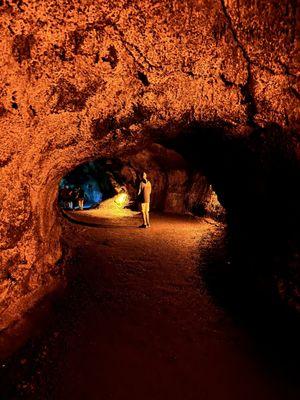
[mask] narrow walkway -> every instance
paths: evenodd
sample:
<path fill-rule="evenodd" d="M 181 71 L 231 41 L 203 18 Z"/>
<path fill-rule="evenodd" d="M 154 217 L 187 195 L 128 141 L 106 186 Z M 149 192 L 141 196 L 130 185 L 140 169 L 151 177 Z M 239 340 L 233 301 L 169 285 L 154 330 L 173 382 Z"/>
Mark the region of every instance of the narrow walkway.
<path fill-rule="evenodd" d="M 67 239 L 72 246 L 76 247 L 78 254 L 71 276 L 71 284 L 67 296 L 58 306 L 59 322 L 43 340 L 38 350 L 33 374 L 28 373 L 21 393 L 33 398 L 73 400 L 220 400 L 270 400 L 299 398 L 294 393 L 294 389 L 269 369 L 257 350 L 254 342 L 246 330 L 237 324 L 224 308 L 217 306 L 207 289 L 202 270 L 207 264 L 207 249 L 217 253 L 225 228 L 211 220 L 196 220 L 185 217 L 153 217 L 151 229 L 137 229 L 138 220 L 134 219 L 120 221 L 109 228 L 97 228 L 68 224 Z"/>

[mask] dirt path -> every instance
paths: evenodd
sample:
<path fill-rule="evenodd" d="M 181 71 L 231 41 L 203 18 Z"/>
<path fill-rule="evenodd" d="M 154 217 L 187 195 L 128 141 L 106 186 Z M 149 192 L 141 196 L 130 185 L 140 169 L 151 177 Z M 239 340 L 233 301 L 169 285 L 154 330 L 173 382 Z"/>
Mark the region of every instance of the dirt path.
<path fill-rule="evenodd" d="M 43 340 L 37 352 L 33 372 L 28 373 L 22 384 L 20 374 L 20 399 L 22 393 L 30 398 L 87 400 L 197 400 L 247 400 L 296 399 L 295 388 L 280 379 L 262 360 L 251 337 L 245 329 L 236 323 L 226 310 L 218 306 L 207 290 L 207 285 L 201 271 L 207 261 L 206 250 L 217 251 L 224 232 L 224 227 L 211 221 L 161 216 L 155 216 L 151 229 L 136 229 L 137 220 L 131 218 L 130 223 L 117 221 L 108 228 L 99 228 L 70 225 L 66 240 L 79 251 L 67 298 L 58 307 L 59 321 Z"/>

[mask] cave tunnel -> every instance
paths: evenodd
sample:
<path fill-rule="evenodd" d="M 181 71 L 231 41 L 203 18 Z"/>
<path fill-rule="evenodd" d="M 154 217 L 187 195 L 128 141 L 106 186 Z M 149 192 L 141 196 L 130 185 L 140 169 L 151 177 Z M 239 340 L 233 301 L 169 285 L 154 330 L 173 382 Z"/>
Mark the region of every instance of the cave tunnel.
<path fill-rule="evenodd" d="M 48 2 L 0 0 L 0 65 L 0 329 L 0 398 L 5 400 L 24 399 L 199 400 L 298 400 L 300 396 L 299 372 L 300 346 L 300 206 L 299 185 L 300 179 L 298 58 L 298 6 L 294 0 L 238 1 L 162 0 L 126 1 L 52 0 Z M 151 183 L 150 229 L 143 229 L 138 191 L 143 171 Z"/>
<path fill-rule="evenodd" d="M 69 266 L 66 271 L 68 283 L 67 294 L 58 307 L 59 317 L 65 321 L 54 327 L 62 334 L 70 325 L 75 327 L 69 338 L 70 346 L 82 346 L 75 356 L 67 350 L 64 357 L 73 361 L 72 374 L 79 370 L 83 358 L 83 366 L 95 368 L 98 364 L 97 357 L 104 354 L 103 362 L 122 364 L 133 363 L 133 375 L 130 371 L 124 375 L 133 384 L 137 373 L 141 379 L 136 392 L 144 393 L 144 374 L 136 371 L 145 363 L 154 363 L 163 376 L 166 365 L 130 345 L 131 339 L 135 344 L 144 335 L 155 349 L 155 344 L 146 333 L 146 325 L 159 324 L 159 335 L 172 336 L 173 323 L 176 329 L 198 329 L 198 317 L 209 331 L 219 318 L 232 318 L 234 329 L 239 325 L 251 335 L 245 339 L 244 334 L 236 333 L 243 346 L 258 346 L 265 370 L 272 367 L 281 377 L 275 393 L 272 384 L 266 388 L 269 398 L 281 398 L 289 384 L 296 384 L 299 324 L 290 306 L 295 300 L 294 287 L 287 282 L 286 270 L 290 268 L 290 278 L 294 286 L 298 276 L 293 275 L 297 248 L 297 207 L 294 201 L 298 195 L 294 183 L 299 177 L 292 146 L 282 138 L 282 132 L 275 124 L 259 131 L 254 130 L 243 139 L 234 137 L 230 127 L 219 125 L 204 125 L 193 123 L 178 127 L 176 134 L 166 138 L 157 132 L 156 140 L 110 157 L 98 157 L 78 165 L 63 176 L 56 190 L 56 202 L 64 185 L 75 187 L 81 186 L 87 194 L 85 212 L 77 209 L 58 211 L 57 218 L 62 227 L 63 244 L 69 251 Z M 109 383 L 108 374 L 115 372 L 118 379 L 123 376 L 122 368 L 108 367 L 104 374 L 101 361 L 99 370 L 92 373 L 82 373 L 75 387 L 76 391 L 84 387 L 92 397 L 99 379 L 104 395 L 111 393 L 118 399 L 118 389 L 114 390 Z M 146 232 L 139 230 L 140 218 L 137 191 L 143 170 L 147 172 L 153 188 L 151 200 L 151 229 Z M 233 377 L 245 370 L 245 364 L 256 362 L 256 358 L 238 361 L 239 354 L 233 350 L 234 365 L 226 375 L 229 382 L 220 386 L 231 391 Z M 188 351 L 180 349 L 178 355 L 170 357 L 191 357 L 193 372 L 184 366 L 183 372 L 189 382 L 202 369 Z M 66 398 L 76 393 L 70 384 L 72 376 L 62 373 L 66 380 L 63 387 L 59 383 L 54 391 Z M 254 371 L 248 375 L 248 380 L 255 383 L 250 395 L 260 398 L 258 393 L 265 385 Z M 213 304 L 205 308 L 193 297 L 195 288 L 205 293 Z M 163 358 L 175 349 L 169 340 L 161 339 L 165 350 L 154 354 Z M 217 374 L 221 373 L 224 354 L 228 349 L 226 344 L 217 355 Z M 165 395 L 167 388 L 158 377 L 159 391 L 150 392 L 155 399 Z M 57 372 L 44 366 L 51 376 L 50 380 L 57 379 Z M 92 182 L 96 192 L 91 203 L 89 186 Z M 118 350 L 114 355 L 107 354 L 105 348 L 111 351 L 117 342 Z M 81 340 L 90 340 L 95 354 Z M 181 292 L 188 299 L 180 302 L 177 297 Z M 118 197 L 126 193 L 125 202 L 118 202 Z M 210 318 L 203 321 L 201 316 L 207 312 Z M 220 396 L 218 385 L 212 396 Z M 195 268 L 196 274 L 186 273 L 190 268 Z M 60 338 L 54 346 L 64 346 Z M 215 371 L 208 370 L 208 376 L 215 376 Z M 243 391 L 242 386 L 238 390 L 237 399 Z M 286 383 L 286 372 L 292 382 Z M 47 384 L 43 384 L 41 390 L 47 391 Z M 196 265 L 192 260 L 196 249 Z M 198 394 L 199 387 L 195 385 L 193 390 Z M 169 391 L 176 397 L 173 386 Z M 212 326 L 208 321 L 211 317 L 214 321 Z M 170 313 L 171 321 L 164 315 Z M 104 377 L 99 377 L 100 370 Z"/>
<path fill-rule="evenodd" d="M 192 122 L 183 128 L 179 125 L 175 138 L 166 139 L 157 134 L 157 141 L 124 153 L 118 157 L 98 158 L 78 166 L 62 178 L 59 185 L 60 189 L 67 184 L 75 188 L 81 185 L 86 193 L 85 207 L 101 210 L 101 204 L 112 198 L 117 201 L 107 202 L 118 210 L 122 208 L 138 212 L 137 192 L 142 172 L 146 171 L 154 187 L 151 199 L 151 209 L 158 212 L 199 217 L 207 216 L 224 223 L 228 226 L 228 239 L 231 250 L 235 257 L 242 257 L 247 269 L 255 274 L 266 273 L 271 278 L 272 273 L 284 274 L 285 267 L 297 257 L 298 233 L 297 223 L 299 219 L 297 182 L 299 178 L 299 170 L 294 149 L 289 138 L 285 138 L 283 132 L 275 123 L 261 129 L 255 129 L 244 138 L 232 136 L 232 128 L 220 125 L 200 125 Z M 118 193 L 126 192 L 123 204 L 117 202 Z M 101 212 L 94 212 L 101 218 Z M 128 211 L 127 216 L 135 215 Z M 249 254 L 245 261 L 245 253 Z"/>
<path fill-rule="evenodd" d="M 204 387 L 212 392 L 211 399 L 218 398 L 223 390 L 230 392 L 238 375 L 245 372 L 251 363 L 261 362 L 263 370 L 280 377 L 277 385 L 269 384 L 256 372 L 248 373 L 247 382 L 255 382 L 250 394 L 258 399 L 266 384 L 267 397 L 281 399 L 292 384 L 296 393 L 299 324 L 294 312 L 297 305 L 295 261 L 297 257 L 298 224 L 297 189 L 294 184 L 299 176 L 294 150 L 278 126 L 272 125 L 241 138 L 232 135 L 232 127 L 217 124 L 205 125 L 190 123 L 177 126 L 167 137 L 160 132 L 155 133 L 155 139 L 110 156 L 96 156 L 74 166 L 53 180 L 53 195 L 52 212 L 55 216 L 55 225 L 60 227 L 64 254 L 68 264 L 65 270 L 66 286 L 63 293 L 54 301 L 55 309 L 47 323 L 48 330 L 54 334 L 54 339 L 41 335 L 34 346 L 21 350 L 20 357 L 34 369 L 37 363 L 47 377 L 34 386 L 36 393 L 45 397 L 49 390 L 57 398 L 83 398 L 82 390 L 92 399 L 101 385 L 101 392 L 117 399 L 124 395 L 110 385 L 109 375 L 114 373 L 117 379 L 126 379 L 133 385 L 137 375 L 141 381 L 136 385 L 137 397 L 145 390 L 144 366 L 151 362 L 162 376 L 168 376 L 165 371 L 169 362 L 177 372 L 177 358 L 189 357 L 190 362 L 179 367 L 189 384 L 198 377 L 202 367 L 197 356 L 205 349 L 216 357 L 216 363 L 204 373 L 211 379 L 224 373 L 222 363 L 228 359 L 228 350 L 233 363 L 226 373 L 226 381 L 213 389 L 205 383 L 194 384 L 192 396 L 200 394 Z M 151 230 L 138 230 L 141 220 L 137 192 L 143 170 L 152 184 L 151 205 Z M 163 398 L 170 392 L 174 399 L 182 397 L 186 384 L 180 384 L 177 397 L 176 386 L 165 385 L 158 376 L 158 390 L 152 389 L 150 398 Z M 228 324 L 242 345 L 241 352 L 231 348 L 229 337 L 220 347 L 218 333 L 214 340 L 208 339 L 217 326 L 227 336 Z M 209 331 L 204 347 L 198 341 L 188 350 L 185 335 L 174 334 L 173 329 L 192 334 L 203 327 Z M 71 209 L 60 196 L 65 187 L 75 191 L 82 187 L 84 194 L 84 207 L 81 211 L 75 198 Z M 50 364 L 44 362 L 36 352 L 47 346 Z M 259 356 L 248 356 L 249 347 L 259 352 Z M 244 385 L 237 389 L 237 400 L 244 391 Z M 126 373 L 118 365 L 131 365 Z M 71 363 L 70 373 L 65 373 L 66 363 Z M 32 380 L 37 383 L 37 376 L 27 371 Z M 73 376 L 79 371 L 80 375 L 74 386 Z M 53 370 L 50 363 L 58 363 L 59 367 Z M 145 354 L 144 349 L 153 351 L 153 355 Z M 149 335 L 155 325 L 154 339 Z M 225 332 L 221 320 L 227 320 Z"/>
<path fill-rule="evenodd" d="M 157 143 L 152 143 L 145 148 L 117 158 L 101 158 L 79 165 L 60 180 L 58 199 L 60 207 L 65 210 L 69 209 L 68 197 L 71 201 L 73 210 L 79 210 L 77 191 L 82 188 L 84 195 L 83 209 L 96 209 L 94 215 L 101 219 L 111 209 L 111 216 L 121 216 L 121 212 L 114 214 L 112 210 L 128 209 L 135 211 L 139 211 L 138 191 L 144 170 L 153 186 L 151 198 L 151 210 L 164 213 L 183 215 L 206 216 L 225 221 L 225 210 L 220 203 L 207 177 L 201 172 L 201 168 L 190 163 L 188 158 L 184 158 L 179 152 Z M 124 212 L 124 216 L 131 216 L 135 214 Z"/>

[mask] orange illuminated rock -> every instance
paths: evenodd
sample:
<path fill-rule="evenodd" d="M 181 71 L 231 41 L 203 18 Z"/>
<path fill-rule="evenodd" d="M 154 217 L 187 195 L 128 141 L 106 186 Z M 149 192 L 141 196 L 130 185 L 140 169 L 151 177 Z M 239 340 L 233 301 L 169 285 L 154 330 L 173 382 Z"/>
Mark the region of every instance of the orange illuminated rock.
<path fill-rule="evenodd" d="M 133 149 L 142 149 L 152 140 L 175 137 L 187 126 L 194 123 L 228 126 L 233 136 L 246 135 L 253 129 L 275 122 L 287 135 L 296 128 L 298 114 L 296 104 L 299 99 L 296 76 L 296 12 L 294 2 L 270 0 L 263 2 L 198 0 L 126 1 L 66 1 L 62 0 L 17 2 L 8 1 L 0 2 L 0 95 L 0 127 L 1 131 L 0 152 L 0 328 L 4 328 L 21 314 L 37 299 L 56 284 L 63 265 L 60 219 L 56 203 L 58 182 L 67 172 L 80 163 L 102 156 L 123 155 Z"/>

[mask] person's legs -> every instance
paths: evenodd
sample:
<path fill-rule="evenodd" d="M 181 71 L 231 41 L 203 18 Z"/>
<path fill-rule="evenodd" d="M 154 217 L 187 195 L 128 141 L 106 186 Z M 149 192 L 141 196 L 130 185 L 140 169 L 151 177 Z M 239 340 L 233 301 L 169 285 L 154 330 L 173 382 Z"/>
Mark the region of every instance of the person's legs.
<path fill-rule="evenodd" d="M 82 211 L 83 209 L 83 199 L 79 199 L 78 204 L 79 202 L 79 207 Z"/>
<path fill-rule="evenodd" d="M 150 220 L 149 213 L 150 207 L 150 203 L 146 203 L 145 206 L 145 211 L 146 223 L 147 227 L 150 227 Z"/>
<path fill-rule="evenodd" d="M 142 227 L 146 227 L 147 225 L 146 215 L 145 204 L 147 203 L 141 203 L 141 209 L 143 221 L 143 225 L 140 226 Z"/>
<path fill-rule="evenodd" d="M 149 212 L 147 212 L 146 215 L 146 223 L 148 227 L 150 227 L 150 223 Z"/>
<path fill-rule="evenodd" d="M 146 225 L 147 225 L 146 214 L 145 212 L 142 213 L 143 219 L 143 224 Z"/>

